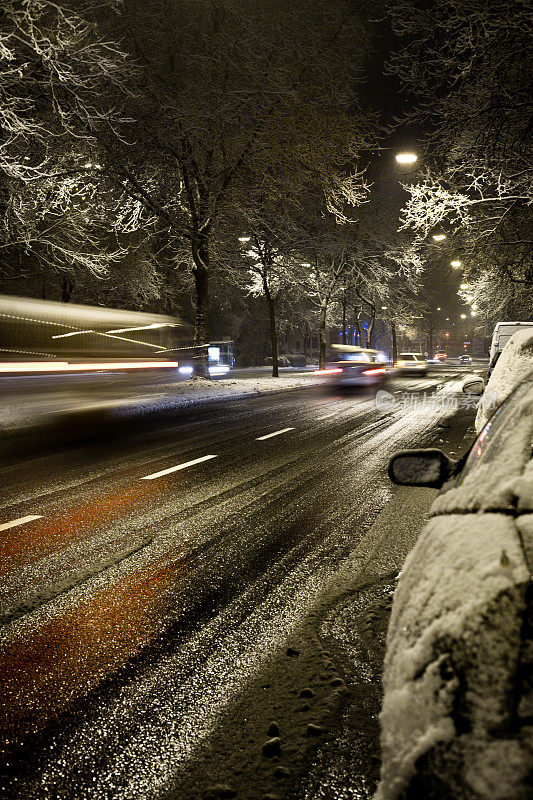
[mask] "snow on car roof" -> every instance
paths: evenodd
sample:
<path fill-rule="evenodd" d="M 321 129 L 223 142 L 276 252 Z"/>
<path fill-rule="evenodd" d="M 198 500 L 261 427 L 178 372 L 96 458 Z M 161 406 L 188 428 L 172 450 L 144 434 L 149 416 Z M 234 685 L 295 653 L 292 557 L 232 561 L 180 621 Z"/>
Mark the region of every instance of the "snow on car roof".
<path fill-rule="evenodd" d="M 526 328 L 516 332 L 509 340 L 503 349 L 486 386 L 485 395 L 491 398 L 491 404 L 480 403 L 475 422 L 476 433 L 480 432 L 490 417 L 495 407 L 499 406 L 517 386 L 533 374 L 533 328 Z"/>

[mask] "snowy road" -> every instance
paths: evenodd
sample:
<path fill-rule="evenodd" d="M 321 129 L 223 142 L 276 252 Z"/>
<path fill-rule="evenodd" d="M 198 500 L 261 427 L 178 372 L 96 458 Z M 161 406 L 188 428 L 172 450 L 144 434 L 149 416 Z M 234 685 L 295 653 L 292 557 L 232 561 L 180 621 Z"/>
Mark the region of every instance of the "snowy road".
<path fill-rule="evenodd" d="M 378 410 L 373 395 L 307 389 L 202 407 L 174 420 L 139 422 L 103 433 L 91 444 L 43 454 L 27 454 L 0 467 L 0 622 L 0 675 L 3 796 L 22 798 L 172 798 L 289 796 L 298 784 L 299 797 L 312 795 L 310 786 L 302 787 L 302 767 L 321 763 L 322 720 L 342 706 L 346 670 L 317 639 L 308 653 L 306 638 L 334 636 L 335 624 L 319 610 L 339 602 L 348 575 L 362 587 L 374 580 L 384 598 L 417 530 L 392 545 L 375 521 L 394 495 L 385 473 L 388 458 L 397 448 L 442 444 L 445 429 L 460 440 L 473 409 L 455 414 L 445 403 L 426 408 L 398 403 Z M 464 369 L 445 367 L 426 378 L 394 380 L 386 388 L 399 400 L 404 392 L 457 391 Z M 343 797 L 370 797 L 373 784 L 363 765 Z M 277 736 L 273 720 L 280 730 L 279 753 L 262 753 L 264 742 Z M 412 517 L 418 527 L 417 510 L 406 505 L 393 513 Z M 342 797 L 336 788 L 312 796 Z M 324 735 L 324 754 L 332 744 Z"/>

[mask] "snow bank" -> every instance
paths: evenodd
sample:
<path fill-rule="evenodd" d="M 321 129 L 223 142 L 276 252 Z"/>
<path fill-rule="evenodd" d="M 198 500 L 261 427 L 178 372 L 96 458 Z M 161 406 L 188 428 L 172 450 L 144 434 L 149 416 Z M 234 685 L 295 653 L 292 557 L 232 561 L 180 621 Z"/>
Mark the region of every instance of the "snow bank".
<path fill-rule="evenodd" d="M 529 576 L 514 518 L 503 514 L 456 515 L 433 518 L 425 527 L 402 572 L 395 596 L 388 636 L 384 672 L 384 699 L 381 715 L 382 737 L 382 774 L 375 800 L 395 800 L 407 792 L 406 797 L 503 798 L 526 797 L 527 769 L 533 755 L 514 718 L 516 695 L 516 675 L 521 652 L 521 638 L 526 588 Z"/>
<path fill-rule="evenodd" d="M 505 346 L 496 364 L 486 387 L 486 395 L 491 397 L 491 403 L 486 408 L 482 401 L 479 405 L 475 423 L 476 431 L 479 433 L 492 414 L 494 407 L 500 405 L 516 387 L 529 376 L 533 374 L 533 328 L 529 328 L 516 332 Z"/>

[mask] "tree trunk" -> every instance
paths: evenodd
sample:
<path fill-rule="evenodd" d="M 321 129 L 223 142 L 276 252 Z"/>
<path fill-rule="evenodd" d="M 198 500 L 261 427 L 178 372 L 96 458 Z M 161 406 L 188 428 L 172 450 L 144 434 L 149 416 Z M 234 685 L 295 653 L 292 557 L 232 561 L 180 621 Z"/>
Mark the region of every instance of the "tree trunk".
<path fill-rule="evenodd" d="M 376 313 L 375 306 L 371 306 L 370 320 L 367 332 L 367 347 L 372 348 L 373 344 L 372 340 L 372 336 L 375 324 L 375 315 Z"/>
<path fill-rule="evenodd" d="M 319 320 L 319 369 L 321 370 L 325 369 L 326 363 L 326 313 L 327 309 L 325 305 L 322 305 L 320 309 Z"/>
<path fill-rule="evenodd" d="M 268 308 L 269 316 L 272 359 L 272 377 L 279 377 L 278 364 L 278 355 L 277 338 L 275 312 L 274 302 L 269 290 L 268 283 L 265 277 L 263 277 L 263 287 Z"/>
<path fill-rule="evenodd" d="M 193 271 L 195 282 L 195 295 L 196 309 L 194 337 L 195 352 L 193 370 L 193 375 L 209 379 L 210 377 L 208 366 L 209 324 L 209 295 L 208 280 L 209 254 L 207 240 L 194 241 L 192 251 L 194 266 Z"/>
<path fill-rule="evenodd" d="M 304 322 L 303 335 L 303 353 L 307 364 L 308 358 L 308 337 L 307 322 Z"/>
<path fill-rule="evenodd" d="M 392 350 L 392 361 L 395 362 L 397 361 L 398 357 L 397 339 L 395 322 L 391 320 L 391 328 Z"/>
<path fill-rule="evenodd" d="M 432 359 L 433 347 L 433 328 L 431 324 L 430 326 L 428 340 L 428 357 Z"/>
<path fill-rule="evenodd" d="M 61 301 L 66 303 L 70 301 L 74 287 L 73 283 L 68 276 L 63 276 L 62 281 L 62 288 Z"/>
<path fill-rule="evenodd" d="M 346 317 L 346 290 L 347 289 L 343 288 L 342 299 L 342 342 L 345 346 L 347 343 Z"/>
<path fill-rule="evenodd" d="M 362 331 L 361 329 L 359 315 L 360 311 L 357 307 L 354 311 L 354 331 L 356 331 L 358 336 L 358 341 L 360 346 L 364 346 L 363 343 Z"/>

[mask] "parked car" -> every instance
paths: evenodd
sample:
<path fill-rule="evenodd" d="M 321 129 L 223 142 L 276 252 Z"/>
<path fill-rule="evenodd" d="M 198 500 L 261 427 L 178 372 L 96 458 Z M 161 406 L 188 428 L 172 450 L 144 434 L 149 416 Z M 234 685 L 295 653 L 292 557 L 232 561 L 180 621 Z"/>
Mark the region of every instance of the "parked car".
<path fill-rule="evenodd" d="M 458 358 L 459 363 L 462 364 L 470 364 L 472 363 L 472 359 L 470 355 L 468 354 L 461 354 Z"/>
<path fill-rule="evenodd" d="M 457 461 L 437 449 L 408 450 L 397 453 L 390 459 L 389 474 L 395 484 L 441 488 L 431 509 L 429 520 L 404 565 L 394 597 L 384 667 L 384 698 L 380 717 L 382 732 L 382 773 L 375 800 L 398 800 L 402 798 L 453 798 L 457 800 L 494 797 L 518 800 L 529 796 L 533 745 L 530 733 L 533 702 L 533 643 L 531 573 L 533 566 L 533 353 L 530 357 L 530 375 L 517 386 L 509 385 L 506 399 L 490 414 L 469 451 Z M 464 394 L 480 395 L 484 388 L 481 377 L 465 380 Z"/>
<path fill-rule="evenodd" d="M 332 359 L 325 373 L 326 377 L 334 384 L 341 386 L 368 386 L 383 383 L 387 378 L 387 359 L 380 351 L 356 346 L 344 345 L 331 345 Z"/>
<path fill-rule="evenodd" d="M 524 321 L 504 322 L 502 321 L 497 323 L 494 329 L 492 337 L 489 355 L 489 364 L 487 378 L 490 378 L 493 369 L 497 362 L 502 351 L 507 343 L 516 332 L 528 328 L 533 329 L 533 321 Z"/>

